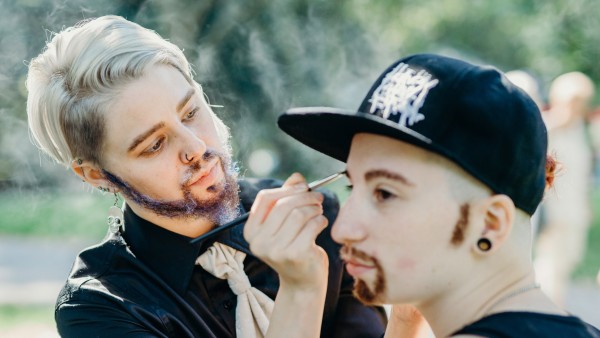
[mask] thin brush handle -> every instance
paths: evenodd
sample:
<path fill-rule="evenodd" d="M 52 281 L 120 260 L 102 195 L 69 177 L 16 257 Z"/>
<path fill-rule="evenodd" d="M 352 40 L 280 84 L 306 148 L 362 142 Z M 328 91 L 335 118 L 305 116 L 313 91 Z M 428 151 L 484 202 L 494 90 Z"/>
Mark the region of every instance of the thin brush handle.
<path fill-rule="evenodd" d="M 204 234 L 191 240 L 190 243 L 193 244 L 202 241 L 219 233 L 227 230 L 237 225 L 246 221 L 249 216 L 249 212 L 247 212 L 235 219 L 225 224 L 215 228 Z M 315 189 L 332 182 L 343 176 L 345 174 L 345 170 L 331 175 L 319 180 L 312 182 L 308 185 L 308 191 Z"/>

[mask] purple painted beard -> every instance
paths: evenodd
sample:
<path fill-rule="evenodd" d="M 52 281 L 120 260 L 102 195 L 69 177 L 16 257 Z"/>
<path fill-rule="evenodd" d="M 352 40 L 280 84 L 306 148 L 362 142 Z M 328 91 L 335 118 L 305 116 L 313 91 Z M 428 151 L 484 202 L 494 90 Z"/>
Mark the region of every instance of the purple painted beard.
<path fill-rule="evenodd" d="M 237 172 L 228 155 L 209 150 L 203 156 L 202 160 L 193 162 L 188 169 L 186 176 L 191 177 L 201 169 L 201 163 L 206 163 L 215 157 L 219 157 L 226 181 L 209 187 L 206 189 L 214 194 L 208 199 L 198 200 L 191 192 L 185 181 L 180 187 L 183 194 L 183 199 L 179 200 L 167 201 L 153 198 L 140 191 L 119 177 L 103 169 L 103 173 L 110 182 L 120 189 L 121 192 L 133 202 L 159 215 L 171 218 L 205 218 L 217 225 L 225 223 L 237 217 L 239 213 L 239 202 L 237 178 Z"/>

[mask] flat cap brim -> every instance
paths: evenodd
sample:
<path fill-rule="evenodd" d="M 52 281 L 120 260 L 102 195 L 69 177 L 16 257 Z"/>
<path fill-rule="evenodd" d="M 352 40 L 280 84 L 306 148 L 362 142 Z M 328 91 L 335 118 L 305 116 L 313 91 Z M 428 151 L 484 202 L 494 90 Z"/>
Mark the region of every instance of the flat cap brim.
<path fill-rule="evenodd" d="M 318 151 L 345 163 L 349 154 L 352 138 L 358 133 L 370 133 L 389 137 L 427 148 L 431 148 L 431 141 L 425 137 L 407 128 L 403 128 L 396 123 L 372 114 L 326 107 L 304 107 L 289 109 L 279 117 L 277 122 L 280 129 L 302 143 Z"/>

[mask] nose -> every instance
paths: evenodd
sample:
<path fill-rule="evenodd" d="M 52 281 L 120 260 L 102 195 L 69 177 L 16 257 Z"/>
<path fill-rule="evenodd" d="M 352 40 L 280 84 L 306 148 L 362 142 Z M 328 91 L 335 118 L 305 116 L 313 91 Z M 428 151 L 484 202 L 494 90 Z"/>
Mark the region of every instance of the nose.
<path fill-rule="evenodd" d="M 181 139 L 181 144 L 180 159 L 182 163 L 187 164 L 192 163 L 198 160 L 204 155 L 207 150 L 207 146 L 203 139 L 197 135 L 191 130 L 185 127 L 181 129 L 185 130 L 184 131 L 184 135 Z"/>
<path fill-rule="evenodd" d="M 341 209 L 332 228 L 331 234 L 333 239 L 340 244 L 355 243 L 363 240 L 368 236 L 361 215 L 361 209 L 354 206 L 351 195 L 350 197 Z"/>

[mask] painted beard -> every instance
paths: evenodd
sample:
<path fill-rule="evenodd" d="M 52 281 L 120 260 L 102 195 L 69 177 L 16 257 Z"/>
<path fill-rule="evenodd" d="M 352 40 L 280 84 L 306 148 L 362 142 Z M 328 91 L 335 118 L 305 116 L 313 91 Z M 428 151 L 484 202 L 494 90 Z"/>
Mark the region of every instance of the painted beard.
<path fill-rule="evenodd" d="M 371 256 L 364 252 L 344 244 L 340 251 L 340 254 L 343 259 L 347 260 L 353 257 L 357 258 L 363 261 L 372 263 L 376 270 L 376 274 L 374 284 L 371 286 L 361 279 L 355 279 L 353 293 L 355 297 L 365 304 L 370 305 L 375 305 L 383 303 L 383 297 L 387 287 L 383 269 L 377 258 Z"/>
<path fill-rule="evenodd" d="M 185 176 L 190 178 L 201 169 L 202 163 L 207 163 L 215 158 L 219 158 L 226 181 L 214 185 L 207 188 L 208 191 L 213 193 L 211 197 L 201 200 L 195 197 L 185 181 L 180 187 L 183 194 L 183 199 L 170 201 L 155 199 L 145 194 L 117 176 L 103 169 L 104 176 L 133 202 L 161 216 L 172 218 L 205 218 L 216 224 L 223 224 L 237 217 L 239 213 L 239 200 L 237 179 L 238 171 L 227 154 L 222 153 L 211 150 L 207 150 L 200 161 L 193 162 L 187 170 Z"/>

